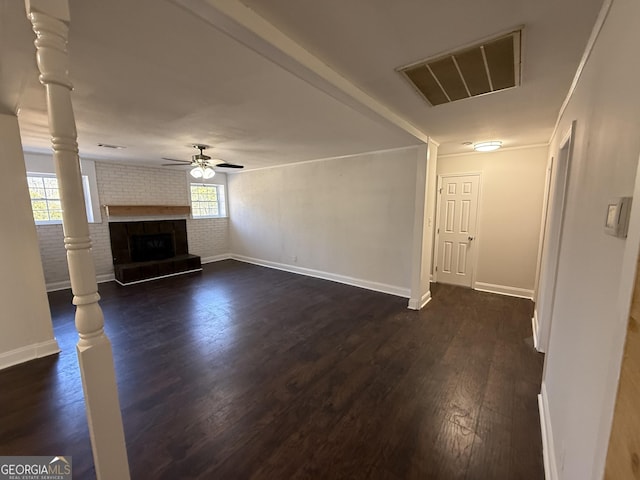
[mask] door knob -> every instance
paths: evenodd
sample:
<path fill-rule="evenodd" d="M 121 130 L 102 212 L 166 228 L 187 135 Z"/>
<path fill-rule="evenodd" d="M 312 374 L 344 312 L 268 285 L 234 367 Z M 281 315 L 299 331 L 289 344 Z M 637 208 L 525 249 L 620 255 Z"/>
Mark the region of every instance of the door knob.
<path fill-rule="evenodd" d="M 474 240 L 475 237 L 473 236 L 469 236 L 468 239 L 470 241 Z"/>

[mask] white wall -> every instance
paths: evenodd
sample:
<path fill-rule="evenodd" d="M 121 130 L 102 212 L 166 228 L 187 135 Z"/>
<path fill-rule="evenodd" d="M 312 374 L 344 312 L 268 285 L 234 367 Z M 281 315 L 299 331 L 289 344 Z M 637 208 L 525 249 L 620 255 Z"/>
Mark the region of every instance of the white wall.
<path fill-rule="evenodd" d="M 229 176 L 230 206 L 230 233 L 232 253 L 246 260 L 333 279 L 409 297 L 411 278 L 411 263 L 416 179 L 417 147 L 245 172 Z"/>
<path fill-rule="evenodd" d="M 39 261 L 37 239 L 33 221 L 17 119 L 15 116 L 0 115 L 0 162 L 2 169 L 0 176 L 0 222 L 3 226 L 0 236 L 0 330 L 0 368 L 57 352 L 59 348 L 54 338 L 42 267 Z"/>
<path fill-rule="evenodd" d="M 481 172 L 481 183 L 476 240 L 478 249 L 477 268 L 474 280 L 476 287 L 500 292 L 532 297 L 535 284 L 536 271 L 548 148 L 544 146 L 490 152 L 438 157 L 437 175 L 473 172 Z"/>
<path fill-rule="evenodd" d="M 123 165 L 97 161 L 95 165 L 99 205 L 121 205 L 125 204 L 138 205 L 189 205 L 189 174 L 181 169 L 165 169 Z M 203 263 L 229 253 L 228 218 L 198 219 L 187 218 L 187 230 L 190 253 L 201 256 Z M 67 288 L 69 278 L 63 239 L 62 225 L 37 225 L 41 257 L 48 289 Z M 113 268 L 108 223 L 109 219 L 103 211 L 99 222 L 89 224 L 92 241 L 92 251 L 99 281 L 112 278 Z M 41 155 L 27 154 L 26 159 L 29 170 L 43 172 L 45 163 Z M 164 217 L 114 217 L 110 221 L 133 221 L 166 218 Z M 206 182 L 226 185 L 226 174 L 218 173 L 215 177 Z M 51 161 L 51 156 L 45 156 Z"/>
<path fill-rule="evenodd" d="M 421 148 L 417 148 L 416 188 L 414 213 L 412 265 L 411 295 L 408 307 L 417 310 L 423 308 L 431 299 L 430 285 L 432 272 L 433 246 L 435 223 L 436 185 L 437 181 L 436 169 L 438 145 L 430 140 L 428 144 Z"/>
<path fill-rule="evenodd" d="M 552 142 L 551 152 L 555 153 L 572 120 L 576 119 L 575 144 L 570 175 L 549 348 L 546 356 L 543 383 L 543 399 L 547 407 L 545 420 L 550 428 L 550 449 L 556 462 L 553 466 L 561 479 L 601 479 L 603 474 L 630 298 L 619 300 L 619 291 L 631 291 L 632 275 L 624 268 L 623 257 L 627 241 L 606 235 L 603 230 L 605 208 L 610 197 L 632 195 L 640 150 L 640 98 L 637 87 L 640 82 L 640 65 L 633 53 L 634 46 L 640 45 L 640 3 L 635 0 L 615 0 L 589 59 Z M 639 207 L 639 199 L 635 199 L 634 210 Z"/>

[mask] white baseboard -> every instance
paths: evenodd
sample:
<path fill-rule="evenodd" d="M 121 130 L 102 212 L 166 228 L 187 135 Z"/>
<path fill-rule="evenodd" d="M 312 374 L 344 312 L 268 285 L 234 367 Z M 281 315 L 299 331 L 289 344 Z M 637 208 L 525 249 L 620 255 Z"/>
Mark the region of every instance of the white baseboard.
<path fill-rule="evenodd" d="M 51 282 L 46 284 L 46 291 L 50 292 L 68 289 L 72 288 L 71 287 L 70 280 L 66 280 L 62 281 L 56 282 Z M 116 280 L 115 279 L 114 273 L 110 273 L 106 274 L 100 274 L 96 276 L 97 283 L 103 283 Z"/>
<path fill-rule="evenodd" d="M 539 326 L 537 313 L 537 309 L 534 308 L 534 313 L 531 320 L 532 322 L 532 332 L 534 345 L 535 349 L 539 352 L 544 353 L 544 350 L 540 348 L 539 337 Z"/>
<path fill-rule="evenodd" d="M 538 402 L 541 428 L 543 452 L 543 457 L 546 480 L 558 480 L 559 478 L 557 468 L 551 423 L 549 415 L 548 397 L 547 396 L 545 383 L 542 382 L 541 392 L 538 396 Z"/>
<path fill-rule="evenodd" d="M 514 287 L 484 283 L 480 282 L 476 282 L 473 289 L 485 292 L 493 293 L 533 300 L 533 290 L 525 289 Z"/>
<path fill-rule="evenodd" d="M 196 268 L 198 269 L 193 269 L 185 271 L 178 272 L 170 274 L 153 277 L 147 278 L 141 280 L 123 283 L 116 279 L 115 282 L 122 286 L 128 286 L 147 282 L 165 278 L 173 277 L 190 273 L 200 272 L 204 269 L 200 268 Z"/>
<path fill-rule="evenodd" d="M 66 280 L 62 281 L 56 282 L 51 282 L 46 284 L 46 291 L 50 292 L 68 289 L 72 288 L 71 287 L 70 280 Z M 223 254 L 214 256 L 201 258 L 201 264 L 211 263 L 232 258 L 230 254 Z M 113 273 L 109 273 L 107 274 L 101 274 L 96 276 L 97 283 L 103 283 L 116 280 Z"/>
<path fill-rule="evenodd" d="M 35 359 L 58 353 L 60 352 L 59 346 L 55 338 L 48 341 L 33 344 L 22 347 L 6 352 L 0 354 L 0 370 Z"/>
<path fill-rule="evenodd" d="M 319 278 L 371 290 L 394 295 L 406 298 L 410 298 L 410 289 L 371 281 L 370 281 L 332 273 L 269 261 L 233 254 L 229 258 L 240 261 L 266 267 L 303 275 Z"/>
<path fill-rule="evenodd" d="M 114 273 L 110 273 L 106 274 L 100 274 L 96 276 L 97 283 L 104 283 L 115 280 L 115 276 Z"/>
<path fill-rule="evenodd" d="M 230 259 L 232 258 L 231 254 L 222 254 L 220 255 L 205 257 L 201 258 L 201 264 L 206 264 L 220 261 Z"/>
<path fill-rule="evenodd" d="M 70 282 L 71 281 L 67 280 L 65 281 L 55 282 L 51 282 L 46 284 L 46 292 L 50 292 L 68 289 L 70 288 Z"/>
<path fill-rule="evenodd" d="M 430 290 L 429 289 L 420 299 L 416 299 L 410 298 L 408 304 L 408 308 L 414 310 L 421 310 L 426 304 L 430 302 L 432 298 Z"/>

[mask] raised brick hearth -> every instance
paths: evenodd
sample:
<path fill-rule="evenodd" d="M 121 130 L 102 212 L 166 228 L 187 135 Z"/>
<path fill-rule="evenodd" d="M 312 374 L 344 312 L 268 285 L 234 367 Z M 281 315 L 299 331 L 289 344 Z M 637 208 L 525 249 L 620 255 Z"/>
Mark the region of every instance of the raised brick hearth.
<path fill-rule="evenodd" d="M 201 270 L 201 260 L 199 256 L 189 254 L 187 237 L 186 220 L 159 220 L 155 221 L 111 222 L 109 225 L 115 277 L 118 282 L 124 285 L 157 278 Z"/>

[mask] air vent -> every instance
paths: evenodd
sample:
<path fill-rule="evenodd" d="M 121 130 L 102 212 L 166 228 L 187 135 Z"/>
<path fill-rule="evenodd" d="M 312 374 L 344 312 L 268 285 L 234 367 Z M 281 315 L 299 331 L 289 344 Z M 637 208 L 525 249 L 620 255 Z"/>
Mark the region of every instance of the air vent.
<path fill-rule="evenodd" d="M 484 42 L 398 69 L 425 98 L 433 106 L 448 103 L 466 98 L 488 94 L 520 85 L 520 55 L 521 29 L 493 38 Z"/>
<path fill-rule="evenodd" d="M 126 147 L 118 145 L 114 145 L 110 144 L 98 143 L 97 146 L 105 148 L 114 149 L 122 149 L 126 148 Z"/>

